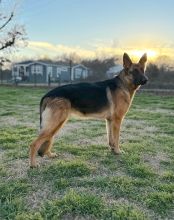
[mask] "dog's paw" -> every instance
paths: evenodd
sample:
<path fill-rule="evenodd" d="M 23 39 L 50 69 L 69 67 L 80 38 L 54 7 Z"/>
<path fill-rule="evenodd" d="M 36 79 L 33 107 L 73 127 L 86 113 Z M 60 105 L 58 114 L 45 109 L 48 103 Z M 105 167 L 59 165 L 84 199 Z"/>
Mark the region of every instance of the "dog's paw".
<path fill-rule="evenodd" d="M 54 158 L 58 157 L 58 154 L 56 153 L 52 153 L 50 152 L 46 155 L 50 158 Z"/>
<path fill-rule="evenodd" d="M 125 151 L 124 150 L 120 150 L 119 154 L 125 154 Z"/>
<path fill-rule="evenodd" d="M 117 155 L 125 154 L 125 151 L 124 150 L 116 149 L 112 148 L 112 152 Z"/>
<path fill-rule="evenodd" d="M 37 162 L 36 164 L 30 164 L 30 168 L 32 169 L 37 168 L 40 166 Z"/>

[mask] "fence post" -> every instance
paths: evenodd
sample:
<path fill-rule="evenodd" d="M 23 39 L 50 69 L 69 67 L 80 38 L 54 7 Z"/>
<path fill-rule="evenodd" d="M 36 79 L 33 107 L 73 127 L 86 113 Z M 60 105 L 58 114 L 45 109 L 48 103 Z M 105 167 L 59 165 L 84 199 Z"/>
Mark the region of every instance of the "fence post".
<path fill-rule="evenodd" d="M 14 80 L 15 86 L 19 85 L 18 84 L 17 77 L 15 73 Z"/>
<path fill-rule="evenodd" d="M 51 85 L 51 77 L 49 73 L 48 75 L 48 87 L 52 86 Z"/>
<path fill-rule="evenodd" d="M 37 86 L 37 82 L 36 73 L 34 73 L 34 86 L 36 87 Z"/>
<path fill-rule="evenodd" d="M 70 71 L 70 83 L 72 83 L 72 62 L 71 58 L 69 63 Z"/>
<path fill-rule="evenodd" d="M 1 78 L 1 84 L 3 84 L 3 77 L 2 64 L 0 64 L 0 68 Z"/>

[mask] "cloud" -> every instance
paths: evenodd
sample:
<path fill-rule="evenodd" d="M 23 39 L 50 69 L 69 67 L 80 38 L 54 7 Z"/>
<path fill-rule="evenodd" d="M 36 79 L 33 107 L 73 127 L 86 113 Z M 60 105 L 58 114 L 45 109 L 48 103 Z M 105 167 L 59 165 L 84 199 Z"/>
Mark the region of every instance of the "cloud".
<path fill-rule="evenodd" d="M 88 44 L 86 49 L 79 46 L 71 46 L 60 44 L 53 44 L 48 42 L 36 41 L 29 41 L 27 47 L 22 49 L 17 53 L 10 58 L 14 62 L 22 60 L 31 59 L 49 58 L 53 60 L 65 54 L 68 55 L 75 54 L 83 59 L 90 59 L 99 58 L 101 59 L 115 56 L 115 57 L 119 59 L 118 63 L 122 64 L 122 56 L 125 51 L 137 62 L 138 57 L 145 52 L 151 51 L 155 51 L 156 57 L 164 56 L 169 57 L 172 59 L 174 58 L 174 46 L 167 44 L 161 44 L 155 44 L 142 46 L 137 46 L 132 43 L 130 44 L 124 44 L 124 46 L 117 40 L 109 41 L 105 41 L 98 39 Z M 135 51 L 138 51 L 138 56 L 133 57 L 133 54 L 135 54 Z M 148 60 L 151 61 L 149 55 Z M 136 44 L 139 45 L 139 43 Z"/>
<path fill-rule="evenodd" d="M 60 44 L 57 44 L 57 45 L 46 42 L 41 42 L 29 41 L 28 46 L 28 47 L 30 50 L 38 52 L 43 55 L 46 54 L 51 56 L 52 57 L 58 56 L 64 54 L 70 54 L 75 53 L 79 55 L 80 57 L 87 58 L 94 58 L 95 56 L 95 52 L 90 50 L 84 49 L 78 46 L 72 47 Z"/>
<path fill-rule="evenodd" d="M 90 45 L 90 49 L 86 49 L 79 46 L 74 46 L 74 47 L 61 44 L 52 44 L 47 42 L 33 41 L 29 41 L 28 44 L 28 48 L 27 48 L 32 55 L 40 57 L 45 57 L 45 56 L 49 57 L 53 59 L 64 54 L 68 55 L 71 54 L 77 54 L 79 57 L 84 58 L 91 59 L 98 58 L 102 59 L 103 58 L 116 56 L 117 57 L 122 55 L 124 50 L 118 47 L 116 47 L 116 43 L 111 42 L 101 41 L 98 40 L 96 44 L 92 44 Z"/>

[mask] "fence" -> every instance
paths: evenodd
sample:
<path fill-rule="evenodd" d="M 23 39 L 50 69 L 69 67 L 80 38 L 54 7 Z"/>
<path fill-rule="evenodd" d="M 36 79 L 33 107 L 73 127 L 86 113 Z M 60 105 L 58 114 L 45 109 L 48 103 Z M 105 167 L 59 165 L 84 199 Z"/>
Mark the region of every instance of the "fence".
<path fill-rule="evenodd" d="M 36 77 L 33 83 L 25 81 L 21 81 L 21 80 L 19 77 L 11 78 L 11 74 L 3 73 L 3 71 L 0 71 L 0 85 L 15 86 L 21 87 L 19 86 L 26 87 L 55 87 L 67 84 L 81 82 L 89 82 L 89 81 L 93 82 L 93 80 L 89 79 L 84 80 L 80 79 L 75 81 L 70 80 L 65 82 L 66 81 L 61 82 L 61 80 L 60 80 L 56 82 L 52 81 L 51 78 L 49 78 L 47 83 L 41 83 L 37 81 L 37 79 Z M 172 83 L 163 83 L 159 82 L 153 83 L 155 82 L 150 82 L 146 85 L 141 87 L 141 90 L 144 91 L 169 91 L 173 93 L 174 93 L 174 84 Z"/>

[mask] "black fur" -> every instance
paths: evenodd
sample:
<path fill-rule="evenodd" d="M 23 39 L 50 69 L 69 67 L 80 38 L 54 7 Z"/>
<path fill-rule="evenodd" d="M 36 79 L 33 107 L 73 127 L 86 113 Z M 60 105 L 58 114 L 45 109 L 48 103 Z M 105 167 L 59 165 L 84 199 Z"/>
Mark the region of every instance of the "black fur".
<path fill-rule="evenodd" d="M 41 105 L 44 98 L 49 97 L 54 98 L 61 97 L 69 100 L 71 103 L 72 108 L 73 108 L 79 111 L 84 114 L 95 113 L 99 112 L 102 108 L 104 108 L 108 106 L 107 91 L 106 92 L 107 87 L 109 87 L 111 91 L 116 89 L 120 87 L 121 82 L 118 76 L 112 79 L 99 82 L 91 83 L 82 83 L 65 85 L 60 87 L 58 87 L 50 91 L 43 97 L 41 101 Z"/>

